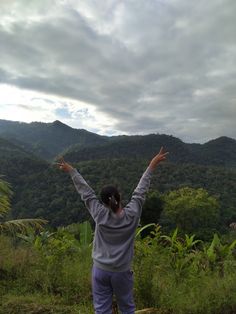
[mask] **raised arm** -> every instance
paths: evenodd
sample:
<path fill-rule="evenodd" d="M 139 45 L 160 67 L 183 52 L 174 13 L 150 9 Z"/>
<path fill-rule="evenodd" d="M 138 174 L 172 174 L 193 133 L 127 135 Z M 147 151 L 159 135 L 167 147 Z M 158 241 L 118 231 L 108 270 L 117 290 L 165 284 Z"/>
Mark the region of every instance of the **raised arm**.
<path fill-rule="evenodd" d="M 94 191 L 88 184 L 79 172 L 69 164 L 65 162 L 63 158 L 62 158 L 58 164 L 60 169 L 70 174 L 74 184 L 77 191 L 80 195 L 91 215 L 95 221 L 103 208 L 103 206 L 99 201 L 96 196 Z"/>
<path fill-rule="evenodd" d="M 162 146 L 159 152 L 150 162 L 148 167 L 144 173 L 143 174 L 137 186 L 132 195 L 132 197 L 130 201 L 126 207 L 127 207 L 128 211 L 136 215 L 141 216 L 142 207 L 145 200 L 146 194 L 148 192 L 153 171 L 155 170 L 160 162 L 166 159 L 167 152 L 164 153 L 164 150 Z"/>
<path fill-rule="evenodd" d="M 164 150 L 162 146 L 159 152 L 151 161 L 148 167 L 151 171 L 154 171 L 157 167 L 158 165 L 161 161 L 166 160 L 166 156 L 170 153 L 168 152 L 164 152 Z"/>

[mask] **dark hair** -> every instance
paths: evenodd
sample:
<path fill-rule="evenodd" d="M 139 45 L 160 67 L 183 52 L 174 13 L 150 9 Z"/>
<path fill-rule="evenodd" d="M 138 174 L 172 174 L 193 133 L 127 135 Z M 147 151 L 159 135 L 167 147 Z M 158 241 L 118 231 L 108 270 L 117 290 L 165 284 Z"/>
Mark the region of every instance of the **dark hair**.
<path fill-rule="evenodd" d="M 120 195 L 116 187 L 112 186 L 106 186 L 102 188 L 100 195 L 102 202 L 106 205 L 110 207 L 113 212 L 116 212 L 118 209 L 120 205 Z"/>

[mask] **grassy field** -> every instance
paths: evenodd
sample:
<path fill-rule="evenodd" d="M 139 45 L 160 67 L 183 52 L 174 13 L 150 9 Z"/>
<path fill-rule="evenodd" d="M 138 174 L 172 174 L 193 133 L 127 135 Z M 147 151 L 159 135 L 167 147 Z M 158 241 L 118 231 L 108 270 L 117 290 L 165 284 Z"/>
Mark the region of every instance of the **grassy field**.
<path fill-rule="evenodd" d="M 211 243 L 194 242 L 194 237 L 179 238 L 177 232 L 171 236 L 163 236 L 158 226 L 152 233 L 152 235 L 145 238 L 137 237 L 136 241 L 133 267 L 135 282 L 134 293 L 137 310 L 148 308 L 157 308 L 159 314 L 231 314 L 236 313 L 236 262 L 234 249 L 231 241 L 223 240 L 216 236 Z M 46 233 L 27 237 L 23 239 L 0 236 L 0 314 L 21 314 L 30 313 L 34 314 L 55 313 L 67 314 L 74 313 L 88 314 L 93 313 L 91 290 L 91 276 L 90 271 L 92 266 L 91 255 L 91 246 L 85 241 L 83 245 L 69 230 L 61 230 L 52 234 Z"/>

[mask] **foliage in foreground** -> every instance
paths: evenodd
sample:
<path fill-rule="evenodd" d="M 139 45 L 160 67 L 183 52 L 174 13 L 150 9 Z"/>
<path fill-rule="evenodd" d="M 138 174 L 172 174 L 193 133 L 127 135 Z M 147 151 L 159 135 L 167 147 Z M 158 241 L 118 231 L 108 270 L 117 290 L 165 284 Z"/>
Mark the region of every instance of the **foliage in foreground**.
<path fill-rule="evenodd" d="M 162 235 L 158 226 L 151 236 L 136 242 L 136 250 L 134 267 L 136 278 L 136 298 L 140 307 L 154 306 L 169 313 L 182 314 L 188 313 L 193 314 L 209 313 L 215 314 L 232 313 L 236 313 L 236 269 L 235 252 L 236 240 L 231 243 L 222 243 L 219 237 L 215 234 L 211 243 L 204 243 L 194 239 L 194 236 L 179 237 L 177 228 L 171 236 Z"/>
<path fill-rule="evenodd" d="M 3 233 L 12 233 L 17 232 L 17 231 L 22 233 L 27 232 L 28 228 L 32 227 L 39 230 L 42 229 L 42 225 L 46 224 L 46 220 L 40 219 L 21 219 L 9 220 L 5 219 L 6 214 L 7 215 L 11 208 L 10 203 L 10 198 L 12 195 L 12 191 L 9 184 L 0 177 L 0 234 Z"/>
<path fill-rule="evenodd" d="M 162 234 L 159 226 L 150 224 L 149 229 L 153 228 L 149 236 L 143 238 L 141 229 L 137 234 L 133 268 L 135 277 L 135 300 L 138 309 L 149 307 L 155 307 L 159 309 L 158 313 L 189 314 L 228 314 L 236 313 L 236 268 L 235 251 L 236 241 L 224 242 L 216 234 L 210 244 L 199 241 L 193 236 L 180 236 L 177 229 L 169 236 Z M 51 233 L 47 231 L 37 234 L 30 234 L 17 239 L 12 239 L 0 236 L 0 275 L 1 279 L 0 288 L 0 313 L 60 313 L 93 313 L 91 291 L 91 247 L 90 243 L 92 230 L 85 223 L 82 227 L 74 225 L 67 228 L 59 228 L 57 232 Z M 232 232 L 231 237 L 236 237 Z"/>

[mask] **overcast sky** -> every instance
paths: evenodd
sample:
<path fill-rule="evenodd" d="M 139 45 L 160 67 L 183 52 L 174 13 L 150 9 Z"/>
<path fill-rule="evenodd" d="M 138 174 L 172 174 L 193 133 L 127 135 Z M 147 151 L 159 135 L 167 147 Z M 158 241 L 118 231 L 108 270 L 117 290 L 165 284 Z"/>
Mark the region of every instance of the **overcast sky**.
<path fill-rule="evenodd" d="M 203 142 L 223 135 L 236 138 L 236 0 L 230 0 L 124 0 L 0 0 L 0 118 L 27 122 L 34 121 L 52 122 L 57 119 L 75 128 L 84 128 L 90 131 L 105 135 L 158 133 L 171 134 L 187 142 Z"/>

